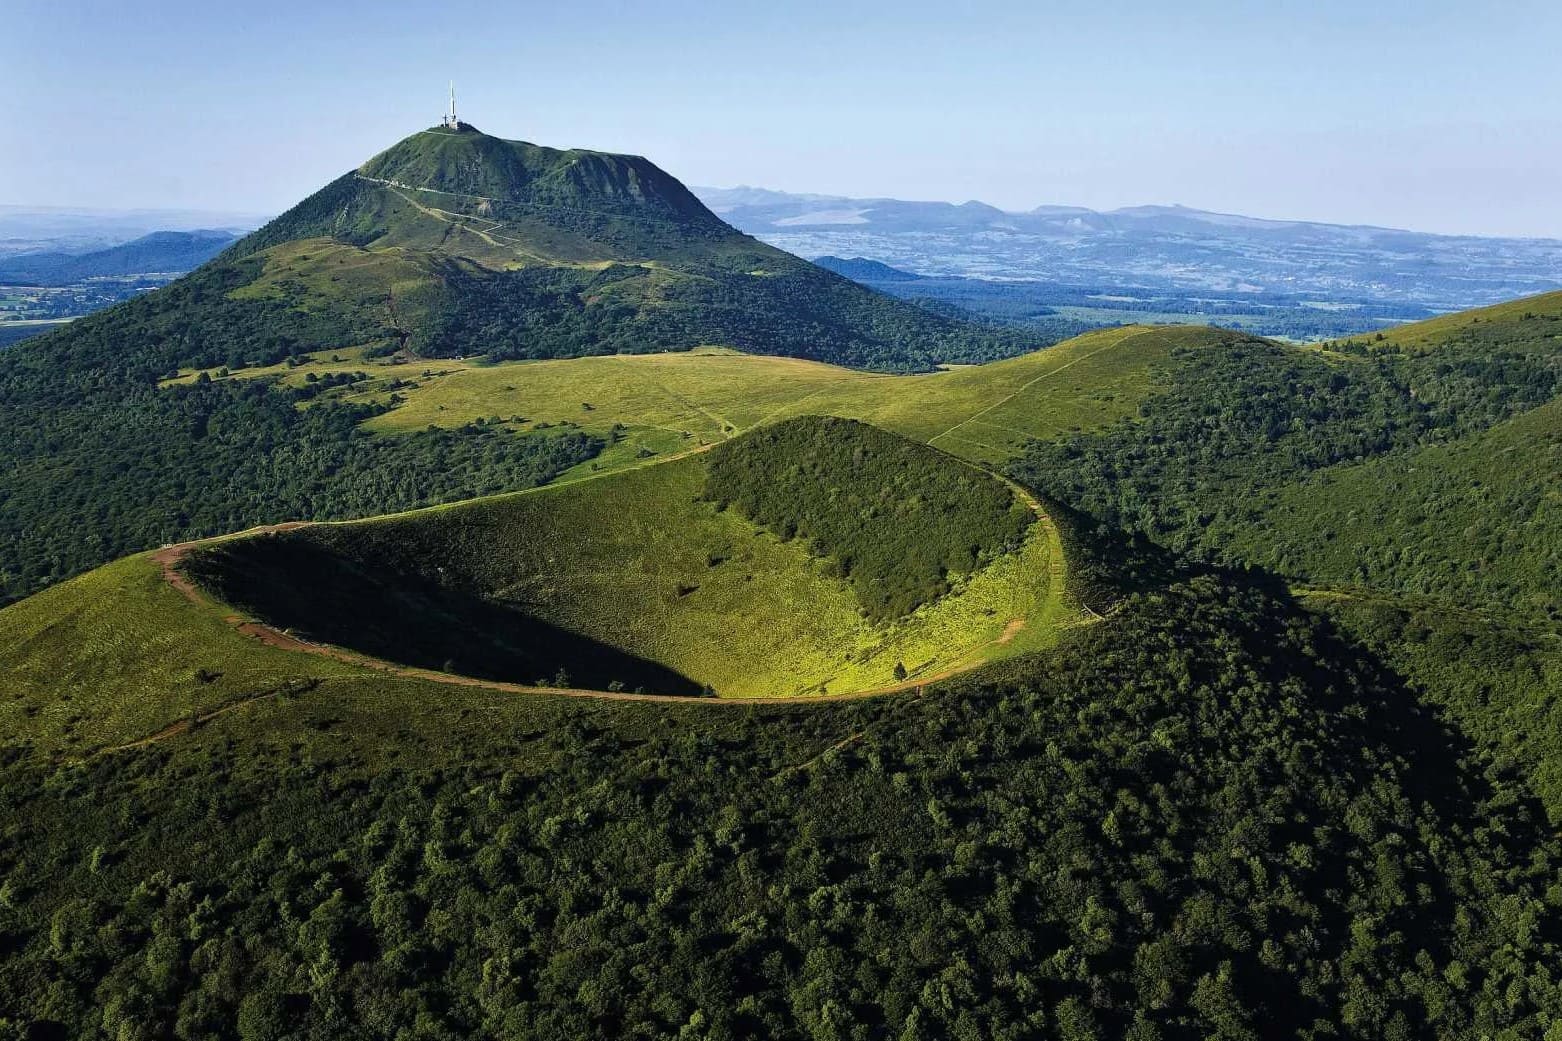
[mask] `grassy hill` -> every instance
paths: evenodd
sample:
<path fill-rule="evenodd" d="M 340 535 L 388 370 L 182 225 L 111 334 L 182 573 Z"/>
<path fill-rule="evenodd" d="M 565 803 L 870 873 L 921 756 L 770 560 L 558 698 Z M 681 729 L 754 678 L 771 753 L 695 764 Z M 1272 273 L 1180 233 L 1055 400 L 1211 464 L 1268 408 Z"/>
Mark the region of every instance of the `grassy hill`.
<path fill-rule="evenodd" d="M 725 510 L 729 505 L 783 539 L 801 538 L 813 554 L 829 559 L 852 587 L 869 618 L 882 621 L 903 616 L 947 593 L 953 583 L 1018 546 L 1037 515 L 1008 488 L 977 469 L 953 464 L 934 450 L 850 420 L 811 417 L 779 423 L 720 446 L 710 456 L 704 497 Z"/>
<path fill-rule="evenodd" d="M 319 352 L 286 364 L 223 373 L 217 369 L 189 370 L 163 384 L 170 389 L 195 383 L 203 373 L 218 382 L 276 379 L 284 386 L 375 411 L 361 429 L 381 435 L 461 428 L 476 422 L 516 432 L 574 428 L 609 443 L 583 470 L 599 473 L 700 445 L 712 444 L 767 423 L 810 413 L 858 419 L 982 463 L 1001 464 L 1020 452 L 1029 439 L 1049 440 L 1130 416 L 1163 382 L 1173 349 L 1196 351 L 1247 338 L 1218 329 L 1134 327 L 1095 331 L 1038 352 L 977 366 L 959 366 L 935 373 L 889 376 L 797 359 L 749 356 L 728 349 L 493 364 L 451 360 L 397 363 L 366 359 L 361 352 Z"/>
<path fill-rule="evenodd" d="M 742 249 L 643 162 L 434 133 L 394 148 L 195 277 L 0 365 L 0 399 L 16 418 L 1 501 L 10 588 L 27 589 L 129 547 L 266 519 L 340 517 L 458 497 L 469 500 L 346 523 L 314 523 L 129 556 L 0 609 L 0 1037 L 916 1037 L 1546 1039 L 1561 1019 L 1562 638 L 1557 625 L 1562 298 L 1549 297 L 1309 350 L 1215 330 L 1114 329 L 992 364 L 900 376 L 730 350 L 522 360 L 423 357 L 482 330 L 521 343 L 537 310 L 564 316 L 553 345 L 605 344 L 679 323 Z"/>
<path fill-rule="evenodd" d="M 195 580 L 244 612 L 294 634 L 403 663 L 520 683 L 685 693 L 706 689 L 736 697 L 852 692 L 922 679 L 1051 644 L 1060 625 L 1075 619 L 1063 591 L 1055 528 L 1042 522 L 999 481 L 958 461 L 863 426 L 802 419 L 782 426 L 785 444 L 749 436 L 730 443 L 723 457 L 702 454 L 593 481 L 393 517 L 224 541 L 196 551 L 185 566 Z M 733 468 L 755 460 L 795 474 L 793 492 L 817 505 L 803 525 L 759 527 L 713 498 L 745 499 L 733 489 Z M 899 543 L 934 546 L 926 573 L 908 556 L 887 600 L 876 561 L 858 547 L 888 530 L 861 511 L 866 500 L 888 505 Z M 852 459 L 902 460 L 920 451 L 917 484 L 898 468 L 864 472 Z M 947 541 L 958 560 L 935 555 Z"/>
<path fill-rule="evenodd" d="M 229 260 L 255 256 L 264 260 L 264 277 L 287 287 L 295 307 L 332 295 L 331 269 L 301 267 L 296 250 L 325 251 L 340 266 L 366 266 L 379 280 L 383 319 L 398 343 L 425 357 L 533 358 L 690 348 L 704 343 L 892 371 L 930 368 L 934 362 L 984 359 L 1038 345 L 1033 338 L 943 318 L 883 295 L 740 234 L 715 216 L 676 180 L 643 158 L 501 140 L 469 128 L 417 132 L 330 185 L 233 247 Z M 413 306 L 392 308 L 386 287 L 399 278 Z M 409 281 L 394 269 L 408 262 L 419 272 Z"/>
<path fill-rule="evenodd" d="M 1562 1009 L 1550 968 L 1561 954 L 1556 633 L 1546 619 L 1555 357 L 1520 316 L 1515 340 L 1303 350 L 1213 331 L 1116 330 L 991 366 L 896 378 L 724 352 L 499 364 L 403 363 L 319 352 L 268 382 L 193 368 L 157 395 L 293 394 L 288 406 L 308 421 L 350 408 L 353 438 L 393 454 L 437 436 L 594 439 L 608 447 L 553 486 L 394 516 L 231 538 L 190 555 L 186 572 L 213 595 L 185 597 L 151 556 L 131 557 L 0 610 L 0 801 L 1 1016 L 12 1033 L 335 1037 L 385 1035 L 908 1037 L 1543 1037 Z M 538 696 L 535 679 L 705 689 L 729 697 L 653 702 Z M 888 574 L 935 599 L 880 622 L 852 578 Z M 1017 492 L 960 459 L 998 462 L 1054 506 L 1009 549 Z M 1400 550 L 1357 589 L 1322 581 L 1361 561 L 1328 517 L 1350 518 L 1357 544 Z M 899 664 L 921 694 L 774 705 L 761 696 L 893 686 Z M 1461 533 L 1525 506 L 1494 554 Z M 1078 626 L 1079 596 L 1110 588 L 1117 604 L 1102 623 Z M 1275 551 L 1293 556 L 1280 575 L 1244 570 Z M 918 552 L 864 553 L 903 534 Z"/>

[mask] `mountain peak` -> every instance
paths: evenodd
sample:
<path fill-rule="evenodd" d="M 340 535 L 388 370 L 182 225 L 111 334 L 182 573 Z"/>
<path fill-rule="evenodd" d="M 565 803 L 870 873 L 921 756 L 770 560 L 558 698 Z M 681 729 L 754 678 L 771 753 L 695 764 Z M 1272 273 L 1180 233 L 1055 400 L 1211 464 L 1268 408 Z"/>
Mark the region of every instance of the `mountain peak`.
<path fill-rule="evenodd" d="M 488 135 L 467 123 L 418 131 L 367 161 L 356 171 L 361 178 L 397 189 L 441 193 L 485 204 L 648 210 L 657 216 L 704 223 L 719 223 L 714 215 L 676 179 L 645 158 L 585 149 L 560 149 Z"/>

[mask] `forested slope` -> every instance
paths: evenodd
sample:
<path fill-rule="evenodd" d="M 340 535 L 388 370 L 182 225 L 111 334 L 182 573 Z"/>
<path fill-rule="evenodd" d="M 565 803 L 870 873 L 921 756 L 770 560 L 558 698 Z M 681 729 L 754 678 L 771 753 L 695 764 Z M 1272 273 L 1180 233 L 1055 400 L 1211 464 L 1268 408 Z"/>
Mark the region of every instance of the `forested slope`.
<path fill-rule="evenodd" d="M 1287 602 L 1206 577 L 1130 598 L 1111 625 L 1084 632 L 1065 653 L 933 695 L 813 709 L 728 710 L 451 695 L 434 707 L 394 680 L 332 683 L 141 749 L 71 764 L 34 760 L 14 746 L 3 785 L 0 1011 L 14 1035 L 279 1037 L 498 1036 L 1245 1038 L 1541 1037 L 1557 1016 L 1557 850 L 1534 805 L 1413 704 L 1394 676 Z"/>
<path fill-rule="evenodd" d="M 1562 512 L 1555 510 L 1558 412 L 1553 402 L 1562 386 L 1562 310 L 1517 319 L 1502 334 L 1487 329 L 1481 341 L 1456 338 L 1400 351 L 1394 343 L 1341 345 L 1345 352 L 1318 352 L 1247 339 L 1215 351 L 1177 349 L 1167 367 L 1167 388 L 1111 428 L 1033 444 L 1011 471 L 1041 491 L 1112 526 L 1133 529 L 1203 560 L 1264 566 L 1298 579 L 1326 583 L 1366 583 L 1397 591 L 1483 599 L 1556 617 L 1555 547 L 1562 541 Z"/>
<path fill-rule="evenodd" d="M 1176 351 L 1163 372 L 1163 391 L 1143 402 L 1138 413 L 1109 428 L 1031 445 L 1010 471 L 1050 498 L 1079 508 L 1101 532 L 1125 528 L 1210 565 L 1255 570 L 1307 591 L 1307 604 L 1330 613 L 1405 677 L 1411 688 L 1545 800 L 1553 816 L 1562 819 L 1562 788 L 1557 781 L 1562 722 L 1554 710 L 1562 694 L 1562 413 L 1562 297 L 1552 295 L 1405 327 L 1380 337 L 1312 352 L 1249 340 L 1224 351 Z"/>

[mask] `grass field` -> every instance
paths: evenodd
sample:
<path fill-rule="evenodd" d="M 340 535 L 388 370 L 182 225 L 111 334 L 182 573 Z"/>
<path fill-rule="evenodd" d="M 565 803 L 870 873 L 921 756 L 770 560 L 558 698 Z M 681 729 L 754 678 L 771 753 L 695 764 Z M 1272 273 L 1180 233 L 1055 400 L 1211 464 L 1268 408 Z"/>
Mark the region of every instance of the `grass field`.
<path fill-rule="evenodd" d="M 321 352 L 304 365 L 240 370 L 230 378 L 278 378 L 297 387 L 330 374 L 364 373 L 368 378 L 341 391 L 347 400 L 387 403 L 396 395 L 395 407 L 366 424 L 371 431 L 389 434 L 434 426 L 458 427 L 476 420 L 496 420 L 518 431 L 569 422 L 593 433 L 610 434 L 619 426 L 620 440 L 582 472 L 606 472 L 669 453 L 720 441 L 753 427 L 798 415 L 817 414 L 859 419 L 982 463 L 1000 463 L 1015 454 L 1026 440 L 1096 428 L 1131 414 L 1156 387 L 1156 368 L 1174 346 L 1212 345 L 1228 334 L 1205 328 L 1166 329 L 1134 326 L 1093 332 L 1048 349 L 1008 360 L 914 376 L 873 374 L 799 359 L 749 355 L 714 347 L 687 352 L 493 364 L 446 360 L 393 364 L 365 359 L 361 350 Z"/>
<path fill-rule="evenodd" d="M 40 745 L 84 752 L 147 735 L 168 723 L 296 681 L 353 674 L 358 670 L 321 658 L 285 652 L 244 637 L 225 621 L 221 611 L 191 603 L 163 579 L 161 567 L 146 553 L 121 560 L 44 591 L 0 611 L 0 726 L 7 735 L 27 735 Z"/>

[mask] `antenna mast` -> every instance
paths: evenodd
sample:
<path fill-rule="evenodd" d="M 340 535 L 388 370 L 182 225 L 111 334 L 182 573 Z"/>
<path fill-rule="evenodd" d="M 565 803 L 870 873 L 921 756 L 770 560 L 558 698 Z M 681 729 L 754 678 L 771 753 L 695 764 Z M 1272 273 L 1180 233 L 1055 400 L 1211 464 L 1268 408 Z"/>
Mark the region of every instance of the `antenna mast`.
<path fill-rule="evenodd" d="M 456 105 L 454 84 L 452 79 L 450 83 L 450 102 L 449 125 L 455 129 L 458 125 L 456 110 Z"/>

